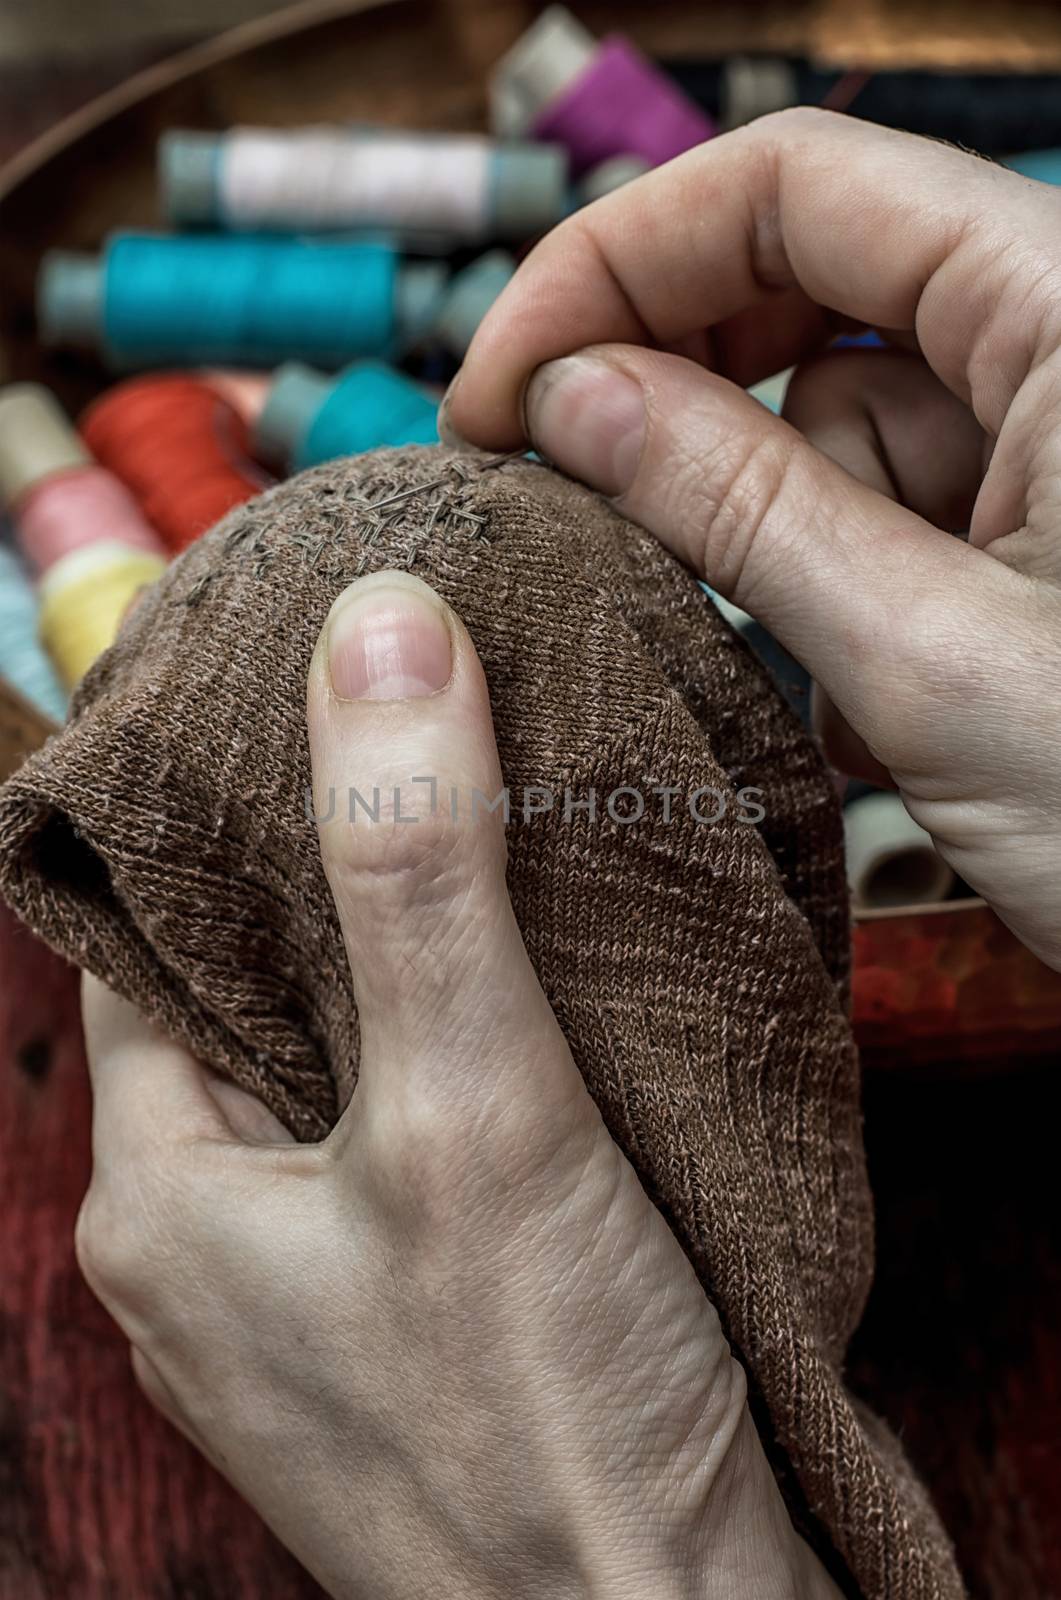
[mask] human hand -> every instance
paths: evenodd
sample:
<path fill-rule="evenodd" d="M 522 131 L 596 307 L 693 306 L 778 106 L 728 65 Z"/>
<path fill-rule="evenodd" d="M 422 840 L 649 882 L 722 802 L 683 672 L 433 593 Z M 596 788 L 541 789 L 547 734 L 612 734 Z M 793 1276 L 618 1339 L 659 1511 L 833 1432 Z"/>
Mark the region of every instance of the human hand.
<path fill-rule="evenodd" d="M 93 1182 L 78 1224 L 78 1257 L 90 1282 L 130 1339 L 144 1391 L 220 1468 L 332 1595 L 391 1600 L 578 1595 L 741 1600 L 823 1600 L 837 1592 L 791 1526 L 747 1411 L 743 1375 L 688 1261 L 604 1127 L 533 973 L 506 893 L 503 818 L 464 799 L 501 786 L 484 676 L 466 631 L 423 583 L 393 572 L 360 580 L 336 603 L 311 667 L 308 707 L 322 857 L 338 910 L 359 1008 L 363 1055 L 356 1093 L 333 1134 L 319 1146 L 296 1146 L 261 1104 L 208 1072 L 92 979 L 85 979 L 85 1021 L 95 1100 Z M 408 828 L 395 820 L 349 825 L 346 795 L 399 784 Z M 466 801 L 457 819 L 408 773 L 431 774 Z"/>
<path fill-rule="evenodd" d="M 1061 969 L 1061 195 L 1048 188 L 947 147 L 815 110 L 780 113 L 712 141 L 576 214 L 539 243 L 481 326 L 442 411 L 443 436 L 497 450 L 532 442 L 550 461 L 608 495 L 718 590 L 766 624 L 825 690 L 821 719 L 829 753 L 846 772 L 896 784 L 912 816 L 933 835 L 940 853 L 1042 959 Z M 742 390 L 797 362 L 782 422 Z M 823 351 L 832 335 L 855 324 L 886 331 L 889 349 Z M 969 529 L 967 544 L 941 532 Z"/>

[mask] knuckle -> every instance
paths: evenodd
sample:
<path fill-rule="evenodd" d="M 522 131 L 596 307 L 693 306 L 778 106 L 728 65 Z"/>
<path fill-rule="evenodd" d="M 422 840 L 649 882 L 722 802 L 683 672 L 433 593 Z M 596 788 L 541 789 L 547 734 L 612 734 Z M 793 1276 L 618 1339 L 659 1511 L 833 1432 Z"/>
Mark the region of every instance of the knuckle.
<path fill-rule="evenodd" d="M 789 143 L 794 135 L 818 135 L 851 133 L 851 120 L 827 109 L 810 105 L 797 105 L 782 108 L 769 112 L 756 119 L 753 125 L 762 136 L 780 143 Z"/>
<path fill-rule="evenodd" d="M 466 1161 L 466 1143 L 454 1121 L 453 1109 L 437 1094 L 406 1082 L 399 1090 L 365 1104 L 359 1133 L 364 1145 L 358 1180 L 373 1208 L 376 1229 L 386 1236 L 400 1235 L 402 1257 L 410 1264 L 424 1251 L 433 1252 L 469 1219 L 468 1207 L 462 1203 Z"/>
<path fill-rule="evenodd" d="M 547 1208 L 577 1185 L 583 1214 L 604 1213 L 614 1206 L 621 1158 L 611 1140 L 601 1136 L 599 1116 L 583 1092 L 561 1113 L 510 1106 L 504 1096 L 471 1098 L 464 1087 L 427 1063 L 423 1064 L 381 1102 L 366 1109 L 367 1168 L 375 1186 L 402 1217 L 406 1240 L 424 1239 L 432 1247 L 447 1237 L 497 1229 L 508 1232 L 523 1211 Z"/>
<path fill-rule="evenodd" d="M 795 436 L 774 428 L 753 436 L 722 438 L 709 447 L 707 457 L 700 454 L 679 465 L 672 480 L 672 494 L 678 499 L 679 515 L 699 532 L 700 568 L 708 582 L 754 612 L 752 596 L 755 557 L 768 526 L 772 538 L 783 521 L 776 515 L 783 503 L 787 508 L 799 445 Z"/>
<path fill-rule="evenodd" d="M 75 1256 L 80 1270 L 91 1288 L 104 1302 L 121 1302 L 137 1290 L 143 1278 L 147 1254 L 138 1229 L 127 1214 L 120 1213 L 99 1189 L 92 1188 L 82 1204 L 75 1225 L 74 1242 Z"/>
<path fill-rule="evenodd" d="M 440 793 L 433 805 L 431 795 L 403 787 L 397 795 L 384 796 L 365 813 L 358 809 L 337 820 L 327 846 L 330 868 L 344 900 L 363 917 L 376 908 L 392 916 L 406 910 L 422 913 L 449 907 L 465 898 L 470 883 L 486 868 L 504 873 L 504 839 L 494 817 L 486 810 L 470 815 L 467 798 L 461 795 L 459 807 L 452 806 L 450 796 Z"/>
<path fill-rule="evenodd" d="M 453 1194 L 457 1188 L 464 1159 L 464 1142 L 454 1123 L 451 1108 L 435 1094 L 421 1088 L 403 1097 L 390 1146 L 389 1160 L 392 1176 L 411 1203 L 413 1211 L 435 1218 L 448 1212 Z"/>
<path fill-rule="evenodd" d="M 872 379 L 878 380 L 884 363 L 901 356 L 900 352 L 884 350 L 866 352 L 855 349 L 827 349 L 808 356 L 796 365 L 787 384 L 781 410 L 782 416 L 798 425 L 824 411 L 828 414 L 847 413 L 857 401 Z"/>

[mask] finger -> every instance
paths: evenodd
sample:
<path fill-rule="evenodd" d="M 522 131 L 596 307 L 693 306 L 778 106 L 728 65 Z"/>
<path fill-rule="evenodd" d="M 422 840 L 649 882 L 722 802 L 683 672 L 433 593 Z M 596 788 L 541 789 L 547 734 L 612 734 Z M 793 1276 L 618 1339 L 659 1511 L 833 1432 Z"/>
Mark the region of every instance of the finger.
<path fill-rule="evenodd" d="M 101 1172 L 128 1158 L 144 1159 L 144 1152 L 176 1147 L 190 1141 L 210 1139 L 228 1142 L 289 1143 L 293 1138 L 259 1101 L 203 1068 L 187 1050 L 166 1037 L 133 1006 L 86 972 L 82 981 L 82 1011 L 88 1063 L 93 1092 L 93 1139 L 95 1167 Z"/>
<path fill-rule="evenodd" d="M 714 588 L 763 622 L 824 687 L 842 714 L 862 732 L 874 756 L 887 766 L 923 762 L 934 769 L 944 753 L 939 742 L 939 711 L 949 695 L 960 705 L 969 704 L 966 656 L 948 647 L 956 633 L 986 639 L 997 631 L 1008 604 L 1019 617 L 1027 593 L 1016 575 L 854 479 L 744 392 L 686 360 L 618 345 L 599 349 L 540 368 L 528 391 L 527 414 L 531 437 L 542 454 L 616 499 L 619 508 L 653 532 Z"/>
<path fill-rule="evenodd" d="M 787 388 L 781 414 L 814 446 L 859 481 L 909 508 L 936 526 L 953 531 L 967 530 L 988 456 L 988 438 L 968 407 L 947 389 L 917 354 L 893 349 L 834 349 L 796 368 Z"/>
<path fill-rule="evenodd" d="M 915 351 L 850 349 L 830 351 L 797 368 L 787 388 L 782 414 L 815 447 L 863 484 L 908 507 L 937 526 L 955 531 L 967 528 L 983 474 L 988 441 L 971 411 L 941 383 Z M 889 787 L 891 777 L 819 684 L 815 686 L 812 705 L 815 729 L 832 765 L 847 776 Z M 877 693 L 888 694 L 888 684 L 881 684 Z"/>
<path fill-rule="evenodd" d="M 478 330 L 447 408 L 447 425 L 461 437 L 490 448 L 513 448 L 522 440 L 521 399 L 532 370 L 545 362 L 593 343 L 630 342 L 666 347 L 759 307 L 766 323 L 780 291 L 794 288 L 810 301 L 871 326 L 916 333 L 925 358 L 947 387 L 970 404 L 988 431 L 997 432 L 1014 394 L 1034 363 L 1057 344 L 1061 299 L 1057 292 L 1061 203 L 1048 189 L 958 150 L 822 111 L 803 108 L 775 114 L 707 143 L 588 207 L 557 228 L 533 251 Z M 725 374 L 743 386 L 766 374 L 749 366 L 744 340 L 731 339 Z M 783 364 L 759 338 L 755 360 L 776 370 Z M 787 350 L 791 335 L 783 317 L 775 353 Z"/>
<path fill-rule="evenodd" d="M 882 788 L 895 788 L 890 774 L 883 764 L 873 756 L 861 735 L 855 731 L 819 684 L 813 684 L 811 700 L 812 725 L 830 765 L 839 773 L 848 778 L 858 779 Z"/>
<path fill-rule="evenodd" d="M 502 1102 L 517 1117 L 532 1106 L 553 1118 L 558 1102 L 585 1095 L 579 1076 L 527 957 L 507 893 L 503 805 L 490 809 L 503 791 L 485 680 L 471 640 L 458 619 L 425 584 L 405 572 L 380 572 L 357 582 L 336 599 L 309 672 L 308 707 L 315 804 L 324 866 L 334 896 L 351 969 L 361 1025 L 362 1059 L 359 1098 L 379 1088 L 391 1096 L 439 1083 L 477 1113 L 484 1101 Z"/>

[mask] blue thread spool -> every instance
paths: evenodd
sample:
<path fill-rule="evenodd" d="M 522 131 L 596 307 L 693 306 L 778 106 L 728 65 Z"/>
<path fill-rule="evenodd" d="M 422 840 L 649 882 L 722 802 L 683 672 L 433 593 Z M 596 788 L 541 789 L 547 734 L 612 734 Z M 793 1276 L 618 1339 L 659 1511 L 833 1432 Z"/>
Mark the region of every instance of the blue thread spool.
<path fill-rule="evenodd" d="M 441 263 L 405 265 L 387 241 L 327 242 L 265 237 L 174 236 L 126 233 L 113 236 L 100 257 L 52 251 L 44 258 L 38 282 L 38 317 L 45 343 L 89 345 L 117 368 L 220 363 L 266 367 L 299 356 L 335 368 L 362 354 L 384 354 L 418 336 L 434 320 L 448 275 Z"/>
<path fill-rule="evenodd" d="M 277 375 L 255 429 L 255 446 L 262 458 L 299 470 L 342 456 L 360 453 L 384 445 L 437 444 L 437 402 L 403 374 L 376 362 L 357 363 L 334 381 L 298 363 L 286 364 Z"/>
<path fill-rule="evenodd" d="M 12 550 L 0 543 L 0 674 L 12 684 L 38 709 L 51 719 L 61 724 L 65 721 L 67 700 L 51 662 L 38 639 L 38 600 L 25 568 Z"/>

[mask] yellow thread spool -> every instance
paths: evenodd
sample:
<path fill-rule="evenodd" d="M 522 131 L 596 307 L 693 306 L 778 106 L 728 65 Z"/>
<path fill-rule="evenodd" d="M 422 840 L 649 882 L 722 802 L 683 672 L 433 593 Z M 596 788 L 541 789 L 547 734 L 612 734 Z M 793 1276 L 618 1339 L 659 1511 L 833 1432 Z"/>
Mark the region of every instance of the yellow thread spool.
<path fill-rule="evenodd" d="M 115 638 L 130 601 L 141 588 L 155 581 L 167 568 L 165 559 L 116 541 L 104 540 L 82 547 L 61 558 L 45 574 L 40 585 L 39 635 L 66 686 L 73 687 Z"/>

